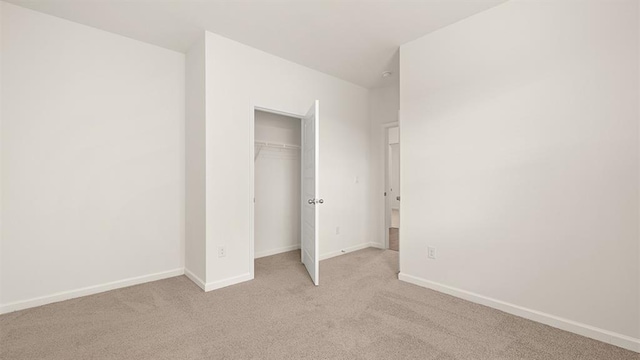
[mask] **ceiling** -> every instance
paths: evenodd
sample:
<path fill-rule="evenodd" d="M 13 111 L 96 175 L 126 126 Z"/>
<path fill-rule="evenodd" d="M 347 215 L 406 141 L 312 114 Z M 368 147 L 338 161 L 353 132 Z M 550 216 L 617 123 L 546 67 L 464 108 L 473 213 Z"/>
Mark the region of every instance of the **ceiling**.
<path fill-rule="evenodd" d="M 383 86 L 394 79 L 398 71 L 397 51 L 400 45 L 428 33 L 499 4 L 507 0 L 340 0 L 292 0 L 286 1 L 264 0 L 238 1 L 134 0 L 7 0 L 14 4 L 184 53 L 204 30 L 212 32 L 297 63 L 369 88 Z M 383 80 L 380 74 L 387 69 L 393 71 L 394 75 Z"/>

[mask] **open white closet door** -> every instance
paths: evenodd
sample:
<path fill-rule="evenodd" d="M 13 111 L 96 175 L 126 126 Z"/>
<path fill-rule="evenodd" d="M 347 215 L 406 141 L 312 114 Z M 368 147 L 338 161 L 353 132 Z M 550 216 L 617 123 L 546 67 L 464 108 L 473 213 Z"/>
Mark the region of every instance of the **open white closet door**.
<path fill-rule="evenodd" d="M 319 285 L 319 212 L 316 207 L 324 202 L 319 196 L 318 192 L 319 160 L 319 102 L 317 99 L 303 119 L 302 136 L 302 202 L 301 231 L 302 235 L 301 246 L 301 253 L 302 261 L 315 285 Z"/>

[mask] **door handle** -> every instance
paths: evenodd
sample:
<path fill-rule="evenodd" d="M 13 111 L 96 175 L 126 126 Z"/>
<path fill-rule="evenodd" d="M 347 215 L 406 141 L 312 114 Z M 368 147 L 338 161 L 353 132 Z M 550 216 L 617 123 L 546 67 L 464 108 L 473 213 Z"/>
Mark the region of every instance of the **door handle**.
<path fill-rule="evenodd" d="M 315 204 L 315 199 L 308 199 L 308 204 L 313 205 Z"/>
<path fill-rule="evenodd" d="M 397 196 L 396 199 L 398 201 L 400 201 L 400 196 Z"/>
<path fill-rule="evenodd" d="M 317 202 L 320 204 L 323 204 L 324 202 L 324 200 L 323 199 L 319 199 Z"/>

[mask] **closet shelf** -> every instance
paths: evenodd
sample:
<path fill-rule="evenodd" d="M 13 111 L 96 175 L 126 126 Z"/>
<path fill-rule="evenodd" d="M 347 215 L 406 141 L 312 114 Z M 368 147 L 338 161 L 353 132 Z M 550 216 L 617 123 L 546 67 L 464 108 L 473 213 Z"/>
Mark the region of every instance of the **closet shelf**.
<path fill-rule="evenodd" d="M 293 150 L 297 150 L 301 149 L 301 146 L 297 145 L 281 143 L 268 142 L 264 141 L 255 141 L 255 145 L 258 146 L 257 152 L 255 152 L 254 157 L 254 162 L 256 161 L 259 155 L 263 148 L 272 148 L 279 149 L 280 151 L 289 149 Z"/>
<path fill-rule="evenodd" d="M 299 149 L 302 148 L 298 145 L 271 142 L 259 141 L 255 141 L 255 145 L 263 147 L 267 147 L 283 149 Z"/>

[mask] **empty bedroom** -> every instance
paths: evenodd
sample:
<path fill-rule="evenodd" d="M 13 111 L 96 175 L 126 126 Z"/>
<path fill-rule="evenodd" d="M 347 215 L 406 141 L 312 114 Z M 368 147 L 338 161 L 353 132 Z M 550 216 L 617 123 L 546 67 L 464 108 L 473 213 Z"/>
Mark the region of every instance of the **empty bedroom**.
<path fill-rule="evenodd" d="M 636 0 L 334 0 L 164 1 L 0 0 L 0 360 L 45 359 L 513 359 L 640 360 L 640 2 Z"/>

